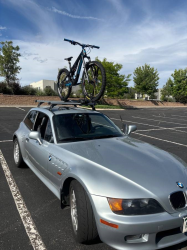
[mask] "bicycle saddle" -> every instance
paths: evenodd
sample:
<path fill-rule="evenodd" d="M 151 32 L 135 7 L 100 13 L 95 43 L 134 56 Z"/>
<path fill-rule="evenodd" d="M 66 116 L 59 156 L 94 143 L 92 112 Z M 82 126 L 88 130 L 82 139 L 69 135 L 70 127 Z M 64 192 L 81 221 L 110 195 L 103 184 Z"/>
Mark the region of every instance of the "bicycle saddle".
<path fill-rule="evenodd" d="M 70 58 L 66 58 L 63 60 L 72 61 L 70 60 L 74 57 L 68 57 Z"/>

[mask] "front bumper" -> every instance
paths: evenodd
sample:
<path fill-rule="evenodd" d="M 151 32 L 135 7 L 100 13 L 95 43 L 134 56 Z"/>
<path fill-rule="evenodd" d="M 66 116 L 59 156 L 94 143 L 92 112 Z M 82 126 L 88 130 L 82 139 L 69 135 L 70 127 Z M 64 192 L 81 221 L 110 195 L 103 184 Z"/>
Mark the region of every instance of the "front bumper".
<path fill-rule="evenodd" d="M 99 235 L 102 241 L 116 249 L 135 250 L 152 250 L 164 248 L 173 245 L 180 243 L 187 240 L 187 233 L 185 234 L 182 233 L 183 219 L 184 216 L 187 216 L 187 210 L 180 212 L 170 214 L 166 212 L 152 215 L 134 216 L 126 216 L 114 214 L 111 210 L 108 203 L 106 197 L 102 197 L 94 195 L 90 195 L 92 196 L 92 203 L 98 230 Z M 148 240 L 141 240 L 134 242 L 129 242 L 125 240 L 125 237 L 131 235 L 138 235 L 141 234 L 148 234 Z M 119 226 L 118 229 L 105 225 L 100 222 L 100 218 L 110 223 L 116 224 Z"/>

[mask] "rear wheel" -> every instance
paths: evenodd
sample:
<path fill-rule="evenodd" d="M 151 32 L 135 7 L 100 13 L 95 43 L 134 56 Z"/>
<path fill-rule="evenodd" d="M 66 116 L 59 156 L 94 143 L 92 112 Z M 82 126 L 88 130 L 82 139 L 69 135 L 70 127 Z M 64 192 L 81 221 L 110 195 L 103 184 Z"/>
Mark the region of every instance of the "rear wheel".
<path fill-rule="evenodd" d="M 61 100 L 66 101 L 69 97 L 71 93 L 72 86 L 65 86 L 65 84 L 67 84 L 71 82 L 69 76 L 68 77 L 69 72 L 66 68 L 60 70 L 57 78 L 57 82 L 58 94 Z"/>
<path fill-rule="evenodd" d="M 98 234 L 95 220 L 93 212 L 92 207 L 87 194 L 82 186 L 75 180 L 71 182 L 70 189 L 70 203 L 71 217 L 73 230 L 76 241 L 80 243 L 87 243 L 94 240 L 98 237 Z"/>
<path fill-rule="evenodd" d="M 106 84 L 106 75 L 105 70 L 103 66 L 100 62 L 96 61 L 92 61 L 87 64 L 86 68 L 83 73 L 82 82 L 82 89 L 83 93 L 87 100 L 94 101 L 98 101 L 103 95 L 105 90 Z"/>

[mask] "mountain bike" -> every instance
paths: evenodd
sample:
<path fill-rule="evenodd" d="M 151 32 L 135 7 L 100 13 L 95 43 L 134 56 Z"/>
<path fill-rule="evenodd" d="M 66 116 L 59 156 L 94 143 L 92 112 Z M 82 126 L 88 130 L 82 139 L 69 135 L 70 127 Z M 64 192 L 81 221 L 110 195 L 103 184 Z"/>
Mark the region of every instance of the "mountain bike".
<path fill-rule="evenodd" d="M 61 100 L 66 101 L 70 95 L 73 87 L 81 84 L 83 94 L 86 100 L 91 101 L 98 101 L 104 93 L 106 85 L 106 77 L 105 70 L 103 66 L 100 62 L 96 61 L 92 61 L 88 55 L 90 53 L 91 49 L 95 48 L 99 49 L 100 47 L 93 45 L 85 44 L 81 44 L 75 41 L 67 39 L 63 40 L 69 42 L 73 45 L 79 45 L 83 48 L 81 52 L 72 67 L 71 65 L 71 61 L 73 57 L 65 58 L 69 64 L 69 72 L 66 68 L 60 69 L 57 78 L 57 83 L 58 93 Z M 83 70 L 82 77 L 80 82 L 78 82 L 82 66 L 83 64 Z M 88 48 L 88 51 L 85 49 Z"/>

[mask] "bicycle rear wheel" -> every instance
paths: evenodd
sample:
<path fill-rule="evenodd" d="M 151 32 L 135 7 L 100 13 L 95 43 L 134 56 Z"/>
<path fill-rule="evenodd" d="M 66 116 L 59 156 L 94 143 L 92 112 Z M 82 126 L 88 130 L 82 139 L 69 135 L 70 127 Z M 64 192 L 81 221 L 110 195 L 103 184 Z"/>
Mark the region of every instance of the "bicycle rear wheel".
<path fill-rule="evenodd" d="M 68 70 L 64 68 L 64 69 L 59 70 L 58 76 L 57 78 L 57 82 L 58 94 L 61 100 L 66 101 L 70 95 L 71 94 L 72 86 L 65 86 L 65 83 L 70 82 L 71 82 L 69 76 L 68 77 L 69 72 Z"/>
<path fill-rule="evenodd" d="M 103 66 L 100 62 L 96 61 L 92 61 L 87 64 L 85 69 L 83 73 L 82 82 L 82 91 L 84 95 L 86 98 L 87 99 L 91 101 L 98 101 L 103 95 L 105 90 L 106 84 L 106 75 L 105 70 Z"/>

